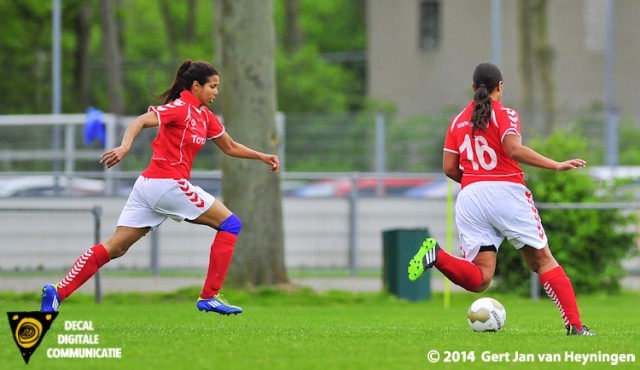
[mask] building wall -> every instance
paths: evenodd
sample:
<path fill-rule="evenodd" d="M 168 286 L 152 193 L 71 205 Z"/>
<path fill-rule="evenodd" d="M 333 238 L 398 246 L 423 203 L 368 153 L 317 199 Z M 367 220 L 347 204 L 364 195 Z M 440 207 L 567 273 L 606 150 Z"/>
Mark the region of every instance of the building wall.
<path fill-rule="evenodd" d="M 451 106 L 462 107 L 471 97 L 471 75 L 476 64 L 492 60 L 491 19 L 491 0 L 452 0 L 440 1 L 441 16 L 440 47 L 433 51 L 423 51 L 419 46 L 419 12 L 421 0 L 369 0 L 367 8 L 369 68 L 368 79 L 368 94 L 375 99 L 392 102 L 396 105 L 399 118 L 436 114 Z M 594 103 L 604 101 L 605 75 L 605 0 L 565 0 L 550 2 L 549 21 L 549 36 L 554 52 L 554 74 L 558 106 L 562 114 L 571 114 Z M 640 1 L 628 0 L 617 0 L 615 18 L 616 23 L 615 44 L 615 104 L 622 115 L 632 115 L 636 123 L 640 121 L 640 107 L 637 87 L 640 83 L 640 24 L 637 20 L 640 15 Z M 501 66 L 505 83 L 504 103 L 517 109 L 521 104 L 521 81 L 517 1 L 502 0 L 502 61 Z M 535 95 L 540 99 L 542 92 L 538 91 Z"/>

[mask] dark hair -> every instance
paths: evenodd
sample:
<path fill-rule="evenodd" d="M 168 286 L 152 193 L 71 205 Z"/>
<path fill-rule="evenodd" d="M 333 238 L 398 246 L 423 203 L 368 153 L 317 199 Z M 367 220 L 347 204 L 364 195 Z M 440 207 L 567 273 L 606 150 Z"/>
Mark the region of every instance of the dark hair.
<path fill-rule="evenodd" d="M 162 101 L 166 104 L 179 98 L 181 91 L 190 89 L 193 81 L 197 81 L 203 86 L 211 76 L 220 74 L 218 72 L 210 63 L 199 61 L 194 62 L 187 58 L 179 67 L 173 83 L 171 87 L 161 94 L 155 96 L 158 100 Z"/>
<path fill-rule="evenodd" d="M 471 119 L 473 132 L 477 129 L 484 130 L 489 124 L 491 113 L 491 102 L 490 93 L 494 91 L 502 79 L 502 74 L 499 68 L 495 65 L 491 63 L 482 63 L 476 66 L 473 75 L 473 83 L 476 90 L 473 98 L 475 102 Z"/>

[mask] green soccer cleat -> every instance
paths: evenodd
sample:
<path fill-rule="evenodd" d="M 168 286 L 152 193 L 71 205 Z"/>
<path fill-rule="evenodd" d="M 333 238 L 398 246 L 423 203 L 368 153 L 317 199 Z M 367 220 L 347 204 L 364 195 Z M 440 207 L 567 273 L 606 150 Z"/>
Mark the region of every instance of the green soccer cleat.
<path fill-rule="evenodd" d="M 416 255 L 410 260 L 408 268 L 408 276 L 411 281 L 416 281 L 423 274 L 426 269 L 433 267 L 436 261 L 440 247 L 434 238 L 430 238 L 425 239 Z"/>

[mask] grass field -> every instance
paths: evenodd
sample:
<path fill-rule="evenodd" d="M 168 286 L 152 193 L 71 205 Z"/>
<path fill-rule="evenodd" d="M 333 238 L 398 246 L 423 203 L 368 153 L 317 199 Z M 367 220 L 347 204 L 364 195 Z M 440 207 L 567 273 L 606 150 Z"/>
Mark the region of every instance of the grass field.
<path fill-rule="evenodd" d="M 171 294 L 108 294 L 101 305 L 95 304 L 90 296 L 75 295 L 61 306 L 61 312 L 28 364 L 29 369 L 400 369 L 635 369 L 640 367 L 640 293 L 630 292 L 615 296 L 579 296 L 582 317 L 599 336 L 593 337 L 566 337 L 557 308 L 546 297 L 536 302 L 521 297 L 493 295 L 507 308 L 506 327 L 500 333 L 473 333 L 466 323 L 466 311 L 470 303 L 480 296 L 469 293 L 452 294 L 451 307 L 444 309 L 442 295 L 436 295 L 430 300 L 417 303 L 406 302 L 384 294 L 338 292 L 318 293 L 305 289 L 285 292 L 268 289 L 253 292 L 228 290 L 227 297 L 245 309 L 244 314 L 228 317 L 202 313 L 195 309 L 194 297 L 200 292 L 196 289 L 187 289 Z M 121 359 L 53 359 L 46 355 L 53 350 L 69 347 L 104 347 L 121 349 Z M 19 369 L 25 366 L 11 335 L 7 319 L 0 319 L 0 369 Z M 39 309 L 38 296 L 1 293 L 0 306 L 5 311 L 30 311 Z M 99 334 L 99 344 L 71 345 L 57 343 L 60 334 Z M 95 331 L 65 331 L 65 321 L 90 321 Z M 600 361 L 583 364 L 566 358 L 566 353 L 599 355 Z M 614 364 L 610 355 L 621 357 L 624 353 L 636 356 L 635 362 Z M 516 353 L 536 357 L 532 362 L 513 362 Z M 538 356 L 555 355 L 562 357 L 554 362 L 544 362 Z M 428 361 L 429 351 L 436 351 L 440 358 L 436 364 Z"/>

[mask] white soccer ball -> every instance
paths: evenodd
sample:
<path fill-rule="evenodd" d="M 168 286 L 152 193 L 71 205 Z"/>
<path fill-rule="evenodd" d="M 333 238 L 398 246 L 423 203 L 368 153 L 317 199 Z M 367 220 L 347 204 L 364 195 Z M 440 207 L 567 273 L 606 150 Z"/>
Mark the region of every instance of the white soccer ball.
<path fill-rule="evenodd" d="M 498 301 L 492 298 L 485 297 L 477 300 L 472 303 L 468 311 L 468 316 L 467 320 L 471 328 L 477 332 L 496 332 L 502 329 L 506 320 L 506 311 L 503 305 Z"/>

